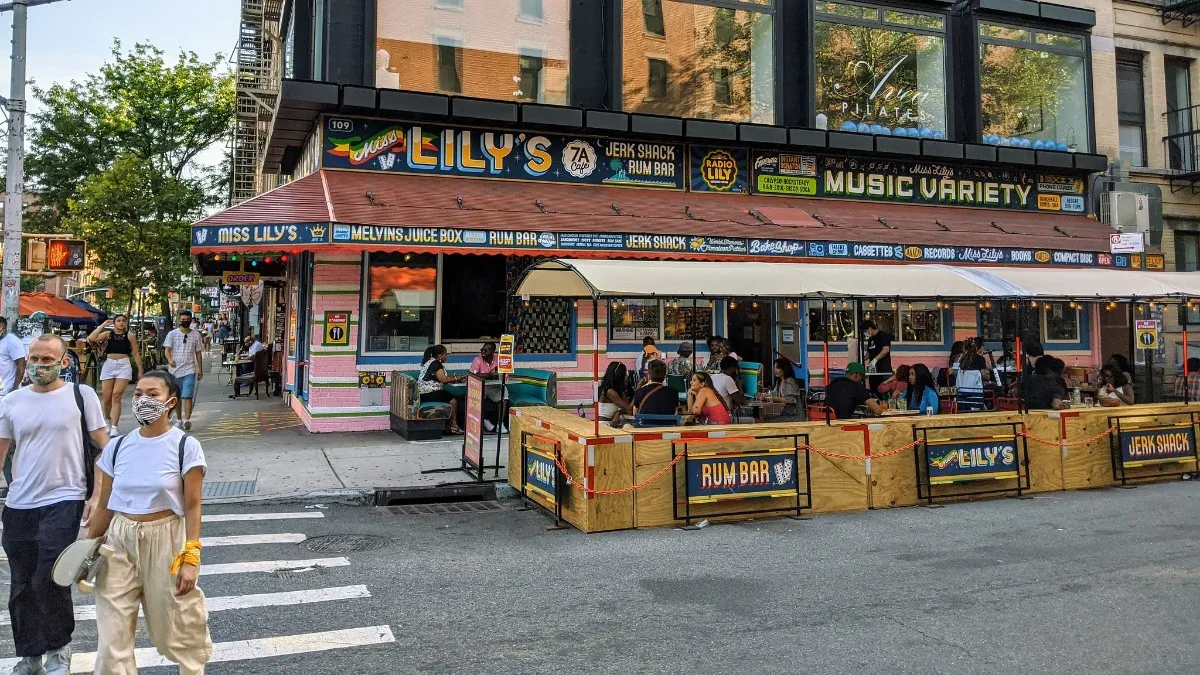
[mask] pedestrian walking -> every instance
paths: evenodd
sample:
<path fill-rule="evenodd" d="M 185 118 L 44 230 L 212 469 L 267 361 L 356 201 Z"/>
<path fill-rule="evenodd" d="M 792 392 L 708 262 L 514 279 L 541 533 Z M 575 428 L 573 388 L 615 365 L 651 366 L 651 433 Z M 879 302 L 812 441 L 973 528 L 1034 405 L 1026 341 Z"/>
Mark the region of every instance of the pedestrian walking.
<path fill-rule="evenodd" d="M 173 407 L 174 416 L 181 429 L 191 430 L 191 419 L 194 406 L 194 398 L 197 382 L 203 378 L 203 358 L 201 341 L 198 331 L 191 327 L 192 313 L 186 309 L 179 313 L 178 328 L 169 332 L 164 341 L 164 348 L 170 373 L 178 379 L 180 390 L 179 394 L 180 404 Z"/>
<path fill-rule="evenodd" d="M 0 316 L 0 398 L 10 392 L 19 388 L 25 375 L 26 363 L 26 348 L 19 337 L 9 332 L 6 318 Z"/>
<path fill-rule="evenodd" d="M 89 522 L 89 538 L 102 537 L 115 550 L 95 584 L 98 647 L 94 673 L 106 675 L 137 675 L 134 651 L 139 608 L 144 615 L 151 639 L 160 654 L 179 665 L 181 675 L 202 674 L 213 652 L 204 594 L 197 585 L 200 559 L 202 485 L 207 466 L 200 442 L 171 425 L 168 412 L 182 401 L 179 380 L 166 371 L 156 370 L 144 374 L 136 384 L 133 411 L 141 429 L 111 440 L 99 460 L 96 508 Z"/>
<path fill-rule="evenodd" d="M 3 531 L 0 540 L 9 563 L 11 577 L 9 607 L 16 655 L 22 659 L 12 671 L 13 675 L 65 675 L 70 671 L 74 610 L 71 589 L 54 584 L 50 576 L 55 559 L 78 537 L 80 520 L 89 516 L 95 501 L 85 503 L 91 487 L 91 463 L 94 458 L 86 439 L 103 448 L 109 439 L 98 396 L 89 386 L 66 383 L 58 378 L 68 359 L 66 343 L 59 336 L 48 334 L 37 338 L 30 346 L 28 360 L 31 385 L 7 394 L 0 402 L 0 455 L 7 455 L 11 444 L 21 449 L 14 459 L 13 475 L 2 516 Z"/>
<path fill-rule="evenodd" d="M 129 330 L 128 316 L 119 314 L 100 326 L 87 337 L 88 342 L 102 350 L 105 358 L 100 375 L 102 409 L 109 426 L 108 430 L 110 435 L 116 435 L 119 431 L 123 396 L 128 384 L 143 370 L 138 340 Z"/>

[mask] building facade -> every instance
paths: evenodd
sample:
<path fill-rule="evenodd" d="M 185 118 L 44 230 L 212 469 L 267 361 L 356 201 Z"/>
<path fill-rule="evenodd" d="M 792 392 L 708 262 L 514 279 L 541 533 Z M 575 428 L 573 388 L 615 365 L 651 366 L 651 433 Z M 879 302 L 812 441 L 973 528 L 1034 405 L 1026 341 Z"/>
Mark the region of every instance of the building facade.
<path fill-rule="evenodd" d="M 426 346 L 446 343 L 460 369 L 485 341 L 516 333 L 521 365 L 558 372 L 558 406 L 573 409 L 592 400 L 592 355 L 632 362 L 649 336 L 671 351 L 681 342 L 724 334 L 746 360 L 770 362 L 778 352 L 793 360 L 815 381 L 824 376 L 827 342 L 832 367 L 843 366 L 857 319 L 871 318 L 896 336 L 897 361 L 943 365 L 954 341 L 980 334 L 998 351 L 1017 328 L 1015 307 L 888 297 L 885 265 L 917 262 L 968 265 L 1072 266 L 1163 269 L 1172 255 L 1167 239 L 1141 253 L 1112 253 L 1101 213 L 1102 180 L 1121 148 L 1114 105 L 1119 40 L 1113 6 L 1079 7 L 1015 0 L 881 2 L 755 0 L 294 0 L 281 11 L 285 73 L 262 164 L 289 184 L 196 224 L 192 244 L 206 274 L 255 271 L 280 283 L 270 315 L 295 408 L 313 431 L 387 428 L 387 406 L 373 374 L 416 369 Z M 856 303 L 758 302 L 753 297 L 704 301 L 644 297 L 601 304 L 511 297 L 522 270 L 543 257 L 873 262 L 881 265 L 879 296 Z M 1110 304 L 1068 300 L 1020 310 L 1023 331 L 1072 364 L 1095 365 L 1106 353 L 1130 349 Z"/>

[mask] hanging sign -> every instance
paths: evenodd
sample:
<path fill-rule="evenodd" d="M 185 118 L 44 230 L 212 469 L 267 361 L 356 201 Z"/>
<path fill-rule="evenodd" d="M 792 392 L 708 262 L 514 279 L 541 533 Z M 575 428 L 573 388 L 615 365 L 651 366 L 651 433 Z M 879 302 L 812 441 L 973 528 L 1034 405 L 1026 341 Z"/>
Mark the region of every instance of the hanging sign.
<path fill-rule="evenodd" d="M 260 282 L 260 274 L 253 272 L 227 271 L 222 273 L 222 283 L 229 286 L 244 285 L 254 285 Z"/>
<path fill-rule="evenodd" d="M 503 334 L 500 339 L 497 354 L 497 373 L 503 375 L 510 375 L 514 373 L 515 359 L 514 351 L 515 347 L 515 336 L 512 334 Z"/>
<path fill-rule="evenodd" d="M 925 442 L 930 485 L 989 479 L 1001 480 L 1018 478 L 1017 445 L 1015 437 L 999 437 L 982 441 L 968 441 L 954 440 Z"/>
<path fill-rule="evenodd" d="M 1135 320 L 1136 343 L 1138 348 L 1152 350 L 1158 349 L 1159 345 L 1159 322 L 1156 320 Z"/>
<path fill-rule="evenodd" d="M 349 346 L 349 312 L 325 312 L 324 317 L 324 325 L 325 329 L 324 333 L 323 346 Z"/>
<path fill-rule="evenodd" d="M 370 119 L 332 117 L 325 119 L 326 129 L 322 156 L 324 168 L 565 183 L 643 187 L 684 190 L 684 146 L 680 144 L 544 134 L 540 133 L 452 127 L 434 124 L 402 123 Z"/>
<path fill-rule="evenodd" d="M 1143 253 L 1145 249 L 1144 234 L 1140 232 L 1123 232 L 1110 234 L 1110 252 L 1115 254 L 1118 253 Z"/>
<path fill-rule="evenodd" d="M 1129 429 L 1122 429 L 1119 436 L 1122 463 L 1126 467 L 1133 467 L 1190 460 L 1194 460 L 1197 456 L 1194 429 L 1191 423 Z"/>

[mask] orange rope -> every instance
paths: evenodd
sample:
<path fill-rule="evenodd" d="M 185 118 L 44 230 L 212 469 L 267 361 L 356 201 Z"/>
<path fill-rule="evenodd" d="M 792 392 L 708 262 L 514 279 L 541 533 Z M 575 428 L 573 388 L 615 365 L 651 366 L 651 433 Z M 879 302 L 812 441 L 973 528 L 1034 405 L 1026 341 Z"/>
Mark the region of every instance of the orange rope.
<path fill-rule="evenodd" d="M 1055 441 L 1041 438 L 1030 434 L 1026 432 L 1018 432 L 1018 435 L 1024 437 L 1029 440 L 1046 445 L 1064 447 L 1075 447 L 1088 445 L 1116 431 L 1116 426 L 1107 429 L 1092 437 L 1075 441 Z"/>
<path fill-rule="evenodd" d="M 625 488 L 614 490 L 599 490 L 583 485 L 570 474 L 562 460 L 561 452 L 555 458 L 556 465 L 568 481 L 576 485 L 587 494 L 602 495 L 606 496 L 624 494 L 638 490 L 657 480 L 686 456 L 681 453 L 674 458 L 671 462 L 644 482 Z"/>

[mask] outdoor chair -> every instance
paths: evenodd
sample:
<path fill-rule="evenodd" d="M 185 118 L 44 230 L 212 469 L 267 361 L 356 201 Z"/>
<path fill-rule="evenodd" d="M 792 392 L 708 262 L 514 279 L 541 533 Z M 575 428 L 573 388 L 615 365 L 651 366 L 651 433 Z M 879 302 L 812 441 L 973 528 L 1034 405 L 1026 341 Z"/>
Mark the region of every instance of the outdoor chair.
<path fill-rule="evenodd" d="M 1019 399 L 1012 397 L 998 397 L 996 400 L 996 410 L 1001 411 L 1019 411 Z"/>
<path fill-rule="evenodd" d="M 677 415 L 665 415 L 639 414 L 634 416 L 633 422 L 634 428 L 681 426 L 681 417 Z"/>
<path fill-rule="evenodd" d="M 675 375 L 667 374 L 666 381 L 667 386 L 678 393 L 678 397 L 680 401 L 686 401 L 688 392 L 688 376 L 684 375 Z"/>
<path fill-rule="evenodd" d="M 271 355 L 269 349 L 263 349 L 253 356 L 253 371 L 236 377 L 235 381 L 240 386 L 249 386 L 256 399 L 260 398 L 259 384 L 269 385 L 269 361 Z M 271 393 L 269 387 L 266 387 L 266 393 L 269 399 Z"/>
<path fill-rule="evenodd" d="M 836 415 L 831 407 L 821 404 L 811 404 L 807 406 L 808 417 L 809 421 L 824 421 L 836 419 Z"/>

